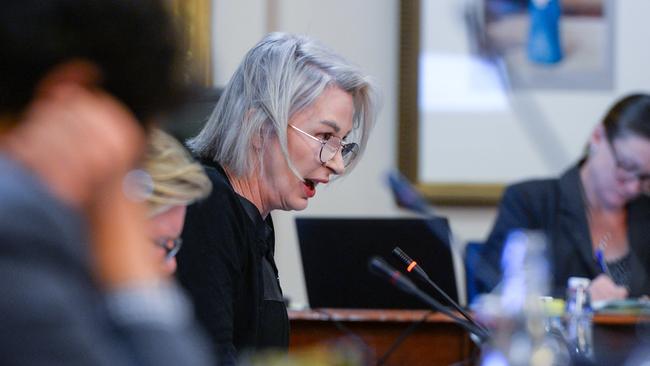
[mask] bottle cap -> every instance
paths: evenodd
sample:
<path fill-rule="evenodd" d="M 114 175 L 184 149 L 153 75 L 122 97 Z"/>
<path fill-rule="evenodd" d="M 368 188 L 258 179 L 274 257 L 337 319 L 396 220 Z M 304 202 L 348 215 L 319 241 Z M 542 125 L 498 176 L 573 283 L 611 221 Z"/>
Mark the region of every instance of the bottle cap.
<path fill-rule="evenodd" d="M 590 284 L 590 280 L 589 278 L 581 277 L 570 277 L 568 280 L 568 287 L 571 288 L 576 288 L 580 287 L 587 288 Z"/>
<path fill-rule="evenodd" d="M 545 315 L 549 317 L 559 317 L 563 315 L 565 310 L 565 304 L 564 300 L 547 296 L 539 297 L 542 302 Z"/>

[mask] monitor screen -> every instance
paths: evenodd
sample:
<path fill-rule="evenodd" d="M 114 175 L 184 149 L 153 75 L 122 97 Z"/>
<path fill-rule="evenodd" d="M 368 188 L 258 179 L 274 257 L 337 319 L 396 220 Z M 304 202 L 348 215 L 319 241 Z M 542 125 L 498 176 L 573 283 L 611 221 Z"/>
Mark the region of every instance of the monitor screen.
<path fill-rule="evenodd" d="M 457 302 L 458 297 L 452 257 L 447 237 L 441 238 L 433 233 L 449 232 L 446 218 L 438 218 L 431 220 L 416 218 L 311 218 L 296 218 L 296 222 L 308 297 L 311 308 L 354 308 L 377 309 L 427 309 L 426 305 L 409 295 L 402 292 L 383 279 L 368 272 L 368 260 L 374 256 L 381 256 L 391 265 L 406 274 L 406 266 L 390 253 L 397 245 L 422 267 L 434 282 Z M 442 297 L 412 274 L 407 274 L 417 286 L 442 303 L 446 304 Z M 444 231 L 438 228 L 445 227 Z"/>

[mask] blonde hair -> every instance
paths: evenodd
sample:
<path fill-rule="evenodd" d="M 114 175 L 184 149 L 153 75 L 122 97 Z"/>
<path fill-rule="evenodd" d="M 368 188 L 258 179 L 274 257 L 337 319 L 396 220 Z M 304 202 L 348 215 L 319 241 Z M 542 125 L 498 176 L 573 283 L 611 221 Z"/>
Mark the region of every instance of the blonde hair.
<path fill-rule="evenodd" d="M 212 188 L 212 184 L 200 164 L 193 160 L 189 153 L 176 139 L 159 129 L 152 129 L 149 136 L 148 145 L 144 163 L 144 170 L 151 176 L 152 190 L 146 199 L 149 206 L 149 215 L 154 216 L 174 206 L 186 206 L 209 195 Z"/>

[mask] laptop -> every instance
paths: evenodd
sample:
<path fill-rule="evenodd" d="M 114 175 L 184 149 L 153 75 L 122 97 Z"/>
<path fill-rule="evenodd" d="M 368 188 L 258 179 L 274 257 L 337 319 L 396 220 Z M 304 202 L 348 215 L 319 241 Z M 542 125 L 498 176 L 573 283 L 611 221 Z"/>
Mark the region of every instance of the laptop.
<path fill-rule="evenodd" d="M 421 265 L 435 283 L 453 299 L 458 302 L 457 286 L 451 251 L 446 238 L 442 238 L 431 231 L 431 225 L 448 228 L 447 219 L 437 218 L 429 222 L 419 218 L 307 218 L 297 217 L 296 223 L 308 299 L 311 308 L 409 309 L 427 309 L 428 307 L 417 299 L 402 292 L 383 279 L 370 273 L 368 269 L 369 258 L 377 255 L 382 257 L 395 268 L 405 273 L 404 264 L 392 255 L 393 248 L 398 246 Z M 408 274 L 418 287 L 440 302 L 447 304 L 440 295 L 431 290 L 427 284 Z"/>

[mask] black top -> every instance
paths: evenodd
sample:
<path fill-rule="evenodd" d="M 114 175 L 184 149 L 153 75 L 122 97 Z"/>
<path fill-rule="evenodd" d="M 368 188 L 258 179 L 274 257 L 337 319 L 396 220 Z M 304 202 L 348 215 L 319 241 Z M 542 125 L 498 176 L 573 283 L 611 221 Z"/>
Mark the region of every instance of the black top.
<path fill-rule="evenodd" d="M 568 278 L 574 276 L 594 278 L 602 272 L 594 258 L 592 245 L 579 170 L 579 164 L 566 171 L 559 179 L 533 180 L 509 186 L 504 193 L 496 221 L 483 250 L 484 264 L 498 271 L 505 238 L 510 231 L 517 228 L 542 230 L 547 236 L 551 270 L 553 274 L 552 296 L 564 297 Z M 628 243 L 630 248 L 629 273 L 629 284 L 630 296 L 634 297 L 650 293 L 650 198 L 642 195 L 627 204 Z M 488 279 L 487 284 L 488 289 L 496 285 L 498 279 Z"/>
<path fill-rule="evenodd" d="M 622 286 L 629 288 L 630 283 L 631 279 L 631 270 L 630 265 L 631 261 L 631 257 L 630 253 L 628 253 L 622 257 L 612 261 L 609 261 L 606 263 L 609 271 L 609 275 L 610 275 L 612 279 L 617 285 Z"/>
<path fill-rule="evenodd" d="M 178 256 L 177 277 L 193 298 L 198 318 L 211 336 L 221 365 L 234 364 L 238 354 L 244 351 L 271 347 L 288 349 L 289 331 L 288 315 L 283 300 L 274 259 L 274 235 L 271 217 L 263 220 L 255 205 L 235 192 L 224 171 L 218 164 L 204 161 L 204 166 L 213 186 L 212 192 L 208 198 L 189 207 L 182 235 L 184 245 Z"/>

